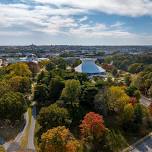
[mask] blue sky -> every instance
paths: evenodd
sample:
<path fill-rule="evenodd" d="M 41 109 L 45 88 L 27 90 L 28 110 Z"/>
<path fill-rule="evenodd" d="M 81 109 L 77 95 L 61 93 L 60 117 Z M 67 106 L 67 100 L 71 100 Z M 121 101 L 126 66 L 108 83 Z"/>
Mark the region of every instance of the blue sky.
<path fill-rule="evenodd" d="M 152 45 L 152 0 L 85 0 L 0 0 L 0 45 L 28 45 L 33 43 L 38 45 L 45 44 L 63 44 L 86 45 Z"/>

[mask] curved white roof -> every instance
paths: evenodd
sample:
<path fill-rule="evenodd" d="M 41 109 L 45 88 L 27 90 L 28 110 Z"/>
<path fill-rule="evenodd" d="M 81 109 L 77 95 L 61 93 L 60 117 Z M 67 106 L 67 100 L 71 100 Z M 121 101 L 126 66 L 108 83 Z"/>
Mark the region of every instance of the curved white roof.
<path fill-rule="evenodd" d="M 86 59 L 82 59 L 82 63 L 78 66 L 75 68 L 75 71 L 89 74 L 96 74 L 105 73 L 106 71 L 102 68 L 95 64 L 95 60 L 97 59 L 93 59 L 87 58 Z"/>

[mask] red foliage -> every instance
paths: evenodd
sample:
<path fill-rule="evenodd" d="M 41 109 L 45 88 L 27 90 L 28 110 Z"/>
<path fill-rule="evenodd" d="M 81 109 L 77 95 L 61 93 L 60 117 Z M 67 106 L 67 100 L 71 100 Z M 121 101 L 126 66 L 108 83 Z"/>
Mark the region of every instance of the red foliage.
<path fill-rule="evenodd" d="M 113 67 L 113 65 L 107 64 L 102 64 L 102 68 L 103 68 L 107 71 L 111 71 Z"/>
<path fill-rule="evenodd" d="M 149 111 L 152 116 L 152 102 L 149 106 Z"/>
<path fill-rule="evenodd" d="M 130 97 L 130 101 L 129 104 L 130 102 L 133 106 L 137 103 L 137 99 L 134 97 Z"/>
<path fill-rule="evenodd" d="M 104 121 L 102 116 L 93 112 L 90 112 L 86 114 L 83 120 L 81 125 L 80 126 L 80 130 L 82 138 L 86 138 L 90 136 L 92 136 L 94 140 L 95 139 L 100 138 L 105 133 L 106 129 L 104 125 Z"/>

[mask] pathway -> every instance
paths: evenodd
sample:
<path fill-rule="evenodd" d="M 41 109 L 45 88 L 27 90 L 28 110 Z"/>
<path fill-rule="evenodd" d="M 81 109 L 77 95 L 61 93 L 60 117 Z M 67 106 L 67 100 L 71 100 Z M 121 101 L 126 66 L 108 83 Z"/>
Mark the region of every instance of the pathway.
<path fill-rule="evenodd" d="M 150 99 L 142 95 L 140 101 L 140 103 L 146 107 L 147 107 L 152 103 L 152 99 Z"/>
<path fill-rule="evenodd" d="M 28 135 L 28 140 L 27 149 L 29 149 L 33 151 L 35 151 L 34 140 L 34 134 L 36 119 L 36 107 L 34 106 L 32 110 L 32 114 L 31 123 Z"/>

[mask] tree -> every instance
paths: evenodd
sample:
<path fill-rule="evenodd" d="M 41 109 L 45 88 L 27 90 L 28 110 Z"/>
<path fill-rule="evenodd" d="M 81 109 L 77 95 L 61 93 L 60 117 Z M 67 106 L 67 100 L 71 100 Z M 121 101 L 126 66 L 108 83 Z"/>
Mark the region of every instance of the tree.
<path fill-rule="evenodd" d="M 110 87 L 107 91 L 107 98 L 106 96 L 107 100 L 107 104 L 110 111 L 119 112 L 123 111 L 124 106 L 128 103 L 129 103 L 130 99 L 128 95 L 127 95 L 122 87 L 114 86 Z"/>
<path fill-rule="evenodd" d="M 80 142 L 74 138 L 72 134 L 71 134 L 69 130 L 64 127 L 59 126 L 57 127 L 49 130 L 45 133 L 43 133 L 41 137 L 40 152 L 82 152 L 82 148 Z"/>
<path fill-rule="evenodd" d="M 87 81 L 89 80 L 87 74 L 83 73 L 76 73 L 74 78 L 77 80 L 79 80 L 81 84 L 82 84 Z"/>
<path fill-rule="evenodd" d="M 56 78 L 52 78 L 49 85 L 49 95 L 50 99 L 53 99 L 55 101 L 59 98 L 64 87 L 64 83 L 62 79 L 59 77 L 54 77 Z"/>
<path fill-rule="evenodd" d="M 31 88 L 31 82 L 29 78 L 27 77 L 15 76 L 11 78 L 10 77 L 9 83 L 13 91 L 18 92 L 25 93 L 29 93 Z"/>
<path fill-rule="evenodd" d="M 101 91 L 100 91 L 95 95 L 94 104 L 94 108 L 96 112 L 105 116 L 106 114 L 107 116 L 107 112 L 108 108 L 107 107 L 105 94 L 102 89 Z"/>
<path fill-rule="evenodd" d="M 90 107 L 92 108 L 94 105 L 94 101 L 93 103 L 95 95 L 97 94 L 98 90 L 95 86 L 94 84 L 90 83 L 85 83 L 82 87 L 81 98 L 80 96 L 81 103 L 83 106 L 91 108 Z"/>
<path fill-rule="evenodd" d="M 118 72 L 117 68 L 115 67 L 113 67 L 112 72 L 113 76 L 117 76 Z"/>
<path fill-rule="evenodd" d="M 142 106 L 140 104 L 136 104 L 134 111 L 134 123 L 138 124 L 136 125 L 141 125 L 142 123 L 143 117 L 143 113 Z"/>
<path fill-rule="evenodd" d="M 48 64 L 46 66 L 46 70 L 49 71 L 53 70 L 56 66 L 55 63 L 54 63 L 50 60 Z"/>
<path fill-rule="evenodd" d="M 59 106 L 56 105 L 58 104 L 53 104 L 48 107 L 45 107 L 40 110 L 38 117 L 38 119 L 37 119 L 39 123 L 45 131 L 48 129 L 59 126 L 69 126 L 70 122 L 71 122 L 68 111 L 67 110 L 67 109 L 59 107 Z"/>
<path fill-rule="evenodd" d="M 0 113 L 1 119 L 8 119 L 12 121 L 21 119 L 22 114 L 25 112 L 25 101 L 22 94 L 20 93 L 10 92 L 8 92 L 3 95 L 2 96 L 0 99 Z"/>
<path fill-rule="evenodd" d="M 32 74 L 27 64 L 23 63 L 15 63 L 17 64 L 13 64 L 9 66 L 8 66 L 7 70 L 10 76 L 11 77 L 16 75 L 17 76 L 27 77 L 31 77 L 32 75 Z"/>
<path fill-rule="evenodd" d="M 2 80 L 4 81 L 0 81 L 0 97 L 2 97 L 2 95 L 3 95 L 9 91 L 11 90 L 11 88 L 10 84 L 6 81 Z"/>
<path fill-rule="evenodd" d="M 82 138 L 86 138 L 86 139 L 91 136 L 94 139 L 92 140 L 99 139 L 104 135 L 104 134 L 106 130 L 105 126 L 104 125 L 104 121 L 102 116 L 93 112 L 91 112 L 87 113 L 84 117 L 84 120 L 83 118 L 81 125 L 80 123 L 80 128 L 81 136 Z"/>
<path fill-rule="evenodd" d="M 109 149 L 111 151 L 116 152 L 120 152 L 123 148 L 127 146 L 127 142 L 120 132 L 121 131 L 117 131 L 111 130 L 112 131 L 108 131 L 106 135 L 106 145 Z"/>
<path fill-rule="evenodd" d="M 128 68 L 128 70 L 129 72 L 135 74 L 133 73 L 138 73 L 142 71 L 144 68 L 143 64 L 139 63 L 133 63 L 135 64 L 131 64 Z"/>
<path fill-rule="evenodd" d="M 34 100 L 36 100 L 41 104 L 45 104 L 48 98 L 48 93 L 47 86 L 44 84 L 40 84 L 36 85 L 36 87 L 34 89 Z"/>
<path fill-rule="evenodd" d="M 65 87 L 62 91 L 61 98 L 62 99 L 65 101 L 66 106 L 72 110 L 73 108 L 79 106 L 79 102 L 80 88 L 80 82 L 77 80 L 67 80 L 65 83 Z"/>
<path fill-rule="evenodd" d="M 127 95 L 132 96 L 130 97 L 134 96 L 135 92 L 137 89 L 134 85 L 130 85 L 130 86 L 126 88 L 126 91 Z"/>
<path fill-rule="evenodd" d="M 65 70 L 67 65 L 66 61 L 62 58 L 57 58 L 56 60 L 56 64 L 57 64 L 59 69 L 64 69 Z"/>
<path fill-rule="evenodd" d="M 131 83 L 131 77 L 128 73 L 126 76 L 125 74 L 125 82 L 128 87 Z"/>
<path fill-rule="evenodd" d="M 47 72 L 43 70 L 37 75 L 37 83 L 44 83 L 44 81 L 43 81 L 45 77 L 49 76 L 48 75 L 48 72 Z"/>
<path fill-rule="evenodd" d="M 128 104 L 124 106 L 123 115 L 122 114 L 123 118 L 123 122 L 128 122 L 132 120 L 134 115 L 134 109 L 132 104 Z"/>

